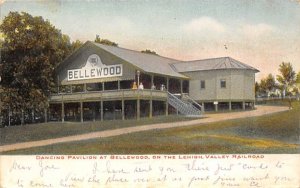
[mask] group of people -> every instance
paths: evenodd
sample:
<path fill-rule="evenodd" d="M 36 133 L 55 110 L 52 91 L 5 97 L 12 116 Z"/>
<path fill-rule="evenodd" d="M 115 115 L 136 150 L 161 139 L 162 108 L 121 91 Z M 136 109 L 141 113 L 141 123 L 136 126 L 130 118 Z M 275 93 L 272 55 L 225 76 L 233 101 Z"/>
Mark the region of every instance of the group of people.
<path fill-rule="evenodd" d="M 136 82 L 133 82 L 132 89 L 136 89 L 143 90 L 144 88 L 144 86 L 142 82 L 141 81 L 138 87 Z M 160 89 L 162 91 L 164 91 L 166 89 L 164 85 L 165 84 L 161 84 Z M 152 83 L 151 90 L 156 90 L 156 86 L 153 84 Z"/>

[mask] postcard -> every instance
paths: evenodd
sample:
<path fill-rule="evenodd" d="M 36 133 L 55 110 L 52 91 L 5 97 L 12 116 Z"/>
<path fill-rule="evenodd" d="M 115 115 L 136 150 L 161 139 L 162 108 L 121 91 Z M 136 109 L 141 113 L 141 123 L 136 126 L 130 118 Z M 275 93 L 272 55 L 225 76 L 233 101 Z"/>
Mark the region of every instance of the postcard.
<path fill-rule="evenodd" d="M 300 187 L 300 115 L 300 24 L 300 2 L 296 0 L 256 0 L 252 1 L 224 0 L 186 0 L 132 1 L 78 0 L 43 0 L 25 1 L 1 0 L 0 35 L 1 56 L 0 69 L 0 187 L 148 187 Z"/>

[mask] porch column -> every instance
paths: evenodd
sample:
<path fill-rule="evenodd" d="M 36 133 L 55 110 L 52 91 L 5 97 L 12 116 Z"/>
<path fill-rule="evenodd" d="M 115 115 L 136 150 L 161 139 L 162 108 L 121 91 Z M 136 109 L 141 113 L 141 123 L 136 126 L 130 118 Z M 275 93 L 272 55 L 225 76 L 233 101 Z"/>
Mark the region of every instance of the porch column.
<path fill-rule="evenodd" d="M 180 91 L 182 97 L 183 94 L 183 80 L 180 80 Z"/>
<path fill-rule="evenodd" d="M 61 113 L 62 123 L 64 123 L 64 119 L 65 115 L 64 110 L 64 102 L 62 102 L 62 106 Z"/>
<path fill-rule="evenodd" d="M 81 124 L 83 121 L 83 103 L 84 102 L 80 101 L 80 118 Z"/>
<path fill-rule="evenodd" d="M 242 105 L 243 110 L 245 110 L 245 100 L 244 102 L 243 100 Z"/>
<path fill-rule="evenodd" d="M 154 77 L 155 76 L 151 75 L 151 89 L 153 84 L 154 86 Z"/>
<path fill-rule="evenodd" d="M 229 101 L 229 111 L 233 110 L 232 109 L 232 103 L 233 102 Z"/>
<path fill-rule="evenodd" d="M 118 82 L 118 90 L 120 90 L 120 80 L 116 81 Z"/>
<path fill-rule="evenodd" d="M 137 99 L 137 120 L 141 119 L 140 118 L 140 99 Z"/>
<path fill-rule="evenodd" d="M 48 120 L 47 113 L 47 109 L 45 107 L 44 112 L 44 116 L 45 122 L 46 124 Z"/>
<path fill-rule="evenodd" d="M 201 111 L 204 112 L 205 112 L 205 106 L 203 101 L 202 104 L 201 102 L 202 107 Z"/>
<path fill-rule="evenodd" d="M 84 89 L 83 87 L 85 93 L 86 91 L 87 93 L 87 87 L 85 82 L 84 84 Z"/>
<path fill-rule="evenodd" d="M 167 89 L 166 87 L 167 91 L 169 91 L 169 77 L 167 77 L 167 81 L 166 85 Z"/>
<path fill-rule="evenodd" d="M 125 120 L 125 102 L 123 97 L 122 100 L 122 120 Z"/>
<path fill-rule="evenodd" d="M 96 110 L 95 103 L 93 103 L 93 122 L 97 121 L 96 120 Z"/>
<path fill-rule="evenodd" d="M 153 114 L 152 115 L 153 108 L 153 104 L 152 97 L 150 100 L 150 104 L 149 109 L 150 107 L 149 112 L 149 118 L 152 118 Z"/>
<path fill-rule="evenodd" d="M 165 109 L 166 107 L 166 112 L 165 113 L 167 117 L 168 115 L 168 98 L 165 103 L 166 103 Z"/>
<path fill-rule="evenodd" d="M 101 100 L 100 103 L 100 118 L 102 122 L 103 120 L 103 100 Z"/>
<path fill-rule="evenodd" d="M 215 110 L 217 113 L 218 109 L 218 104 L 214 104 L 215 106 Z"/>
<path fill-rule="evenodd" d="M 104 91 L 105 84 L 106 83 L 102 82 L 102 91 Z"/>

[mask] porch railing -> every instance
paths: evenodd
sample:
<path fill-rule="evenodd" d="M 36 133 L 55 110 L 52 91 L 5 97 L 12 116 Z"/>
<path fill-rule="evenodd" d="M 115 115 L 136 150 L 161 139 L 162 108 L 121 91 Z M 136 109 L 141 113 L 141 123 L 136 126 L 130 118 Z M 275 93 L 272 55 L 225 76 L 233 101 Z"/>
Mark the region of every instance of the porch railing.
<path fill-rule="evenodd" d="M 50 101 L 52 102 L 67 101 L 90 100 L 105 99 L 107 100 L 112 99 L 116 100 L 117 99 L 125 98 L 127 99 L 140 97 L 141 98 L 147 98 L 162 99 L 166 99 L 167 95 L 166 91 L 155 90 L 145 89 L 141 90 L 137 89 L 133 90 L 134 89 L 127 89 L 123 90 L 115 90 L 95 91 L 82 92 L 74 93 L 66 93 L 52 94 L 50 97 Z"/>

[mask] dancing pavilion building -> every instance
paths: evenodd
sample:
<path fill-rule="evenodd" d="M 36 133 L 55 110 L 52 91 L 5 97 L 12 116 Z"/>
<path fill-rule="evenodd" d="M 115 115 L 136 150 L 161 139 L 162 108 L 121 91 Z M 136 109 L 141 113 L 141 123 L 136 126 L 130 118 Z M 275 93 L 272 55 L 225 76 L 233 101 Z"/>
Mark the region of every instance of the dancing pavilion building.
<path fill-rule="evenodd" d="M 62 121 L 76 121 L 99 120 L 140 118 L 177 113 L 189 116 L 198 116 L 207 110 L 215 110 L 215 111 L 253 108 L 255 99 L 254 92 L 255 78 L 255 74 L 258 70 L 229 57 L 192 61 L 181 61 L 156 55 L 143 53 L 122 48 L 104 45 L 88 41 L 72 54 L 63 61 L 56 69 L 57 91 L 51 95 L 49 100 L 50 106 L 48 112 L 48 119 Z"/>

